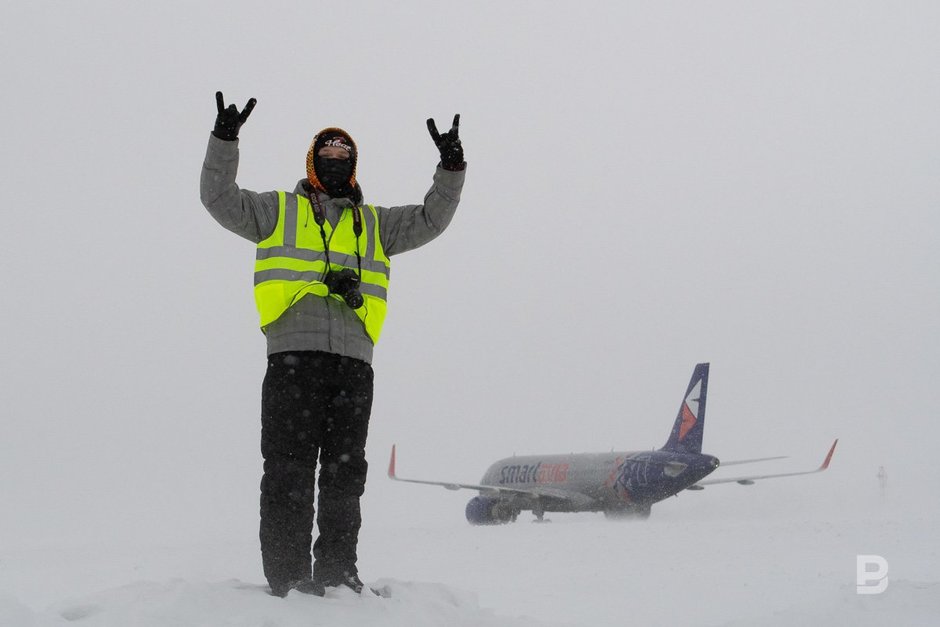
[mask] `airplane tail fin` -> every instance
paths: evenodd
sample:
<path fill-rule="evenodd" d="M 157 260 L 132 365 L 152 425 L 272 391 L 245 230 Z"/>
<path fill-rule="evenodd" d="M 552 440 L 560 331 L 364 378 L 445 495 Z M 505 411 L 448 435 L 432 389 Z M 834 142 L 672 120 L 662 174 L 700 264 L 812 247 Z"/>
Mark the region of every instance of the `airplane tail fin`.
<path fill-rule="evenodd" d="M 669 439 L 661 450 L 685 453 L 701 453 L 703 437 L 709 367 L 709 363 L 701 363 L 696 366 L 674 424 Z"/>

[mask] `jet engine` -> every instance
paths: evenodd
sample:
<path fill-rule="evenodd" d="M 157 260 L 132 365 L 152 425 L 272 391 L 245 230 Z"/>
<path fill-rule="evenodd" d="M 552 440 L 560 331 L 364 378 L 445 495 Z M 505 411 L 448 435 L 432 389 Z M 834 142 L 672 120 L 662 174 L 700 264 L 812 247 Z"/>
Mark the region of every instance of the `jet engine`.
<path fill-rule="evenodd" d="M 519 511 L 506 501 L 489 497 L 478 496 L 471 499 L 466 506 L 466 519 L 473 525 L 489 525 L 504 524 L 515 521 Z"/>

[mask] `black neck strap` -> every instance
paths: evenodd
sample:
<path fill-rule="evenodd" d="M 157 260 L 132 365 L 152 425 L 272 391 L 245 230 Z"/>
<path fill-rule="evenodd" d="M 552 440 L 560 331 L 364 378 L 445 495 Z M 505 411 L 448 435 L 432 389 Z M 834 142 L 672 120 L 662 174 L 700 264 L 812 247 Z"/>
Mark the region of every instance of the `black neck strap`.
<path fill-rule="evenodd" d="M 329 245 L 326 237 L 324 225 L 326 220 L 323 206 L 315 190 L 312 194 L 308 194 L 308 199 L 310 200 L 315 221 L 319 227 L 327 263 L 327 272 L 331 271 L 331 263 L 329 259 Z M 358 272 L 360 279 L 362 275 L 362 269 L 359 240 L 363 230 L 361 213 L 359 207 L 353 205 L 353 230 L 356 237 L 356 253 Z"/>

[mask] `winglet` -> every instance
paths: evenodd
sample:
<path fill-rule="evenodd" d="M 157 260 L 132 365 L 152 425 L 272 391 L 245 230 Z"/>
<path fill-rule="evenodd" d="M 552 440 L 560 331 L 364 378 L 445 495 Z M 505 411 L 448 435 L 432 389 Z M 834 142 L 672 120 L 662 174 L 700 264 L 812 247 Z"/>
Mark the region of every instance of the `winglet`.
<path fill-rule="evenodd" d="M 391 450 L 391 455 L 388 470 L 388 477 L 393 479 L 397 479 L 395 470 L 396 460 L 396 446 L 394 443 Z"/>
<path fill-rule="evenodd" d="M 824 461 L 818 471 L 826 470 L 829 466 L 834 453 L 834 451 L 838 442 L 838 437 L 833 443 Z"/>

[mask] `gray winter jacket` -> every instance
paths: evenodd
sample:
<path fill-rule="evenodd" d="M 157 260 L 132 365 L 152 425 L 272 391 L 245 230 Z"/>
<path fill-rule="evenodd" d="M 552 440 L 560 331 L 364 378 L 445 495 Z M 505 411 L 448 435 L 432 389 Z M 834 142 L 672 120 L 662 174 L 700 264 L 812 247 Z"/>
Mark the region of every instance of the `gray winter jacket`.
<path fill-rule="evenodd" d="M 337 299 L 307 295 L 292 306 L 276 321 L 266 327 L 267 354 L 288 351 L 319 350 L 359 359 L 371 364 L 373 345 L 358 317 L 346 304 Z M 259 193 L 239 188 L 235 181 L 238 163 L 238 141 L 223 141 L 211 135 L 201 175 L 200 190 L 202 202 L 214 219 L 227 229 L 255 243 L 262 241 L 273 233 L 278 217 L 278 199 L 276 191 Z M 389 257 L 419 247 L 435 238 L 448 226 L 456 210 L 466 171 L 447 171 L 438 166 L 423 204 L 388 207 L 375 206 L 379 217 L 380 235 L 384 251 Z M 343 209 L 354 204 L 348 199 L 336 199 L 320 194 L 327 218 L 334 226 Z M 294 189 L 295 193 L 305 194 L 308 188 L 305 180 L 300 180 Z"/>

